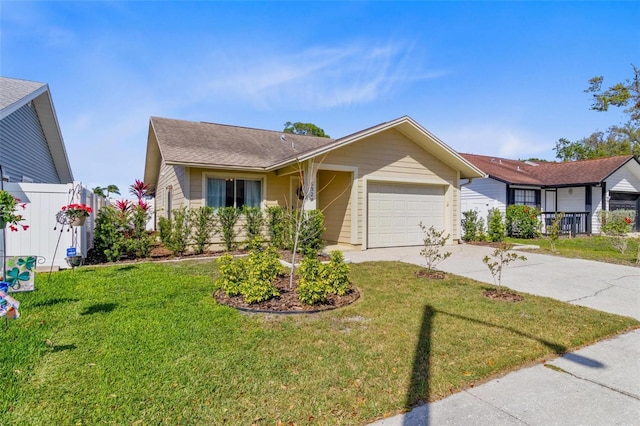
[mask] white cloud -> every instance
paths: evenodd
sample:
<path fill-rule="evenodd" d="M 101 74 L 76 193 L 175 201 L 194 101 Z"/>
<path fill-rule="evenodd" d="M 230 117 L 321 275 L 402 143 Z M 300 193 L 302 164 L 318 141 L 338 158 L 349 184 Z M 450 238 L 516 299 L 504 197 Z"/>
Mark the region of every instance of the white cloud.
<path fill-rule="evenodd" d="M 441 77 L 443 72 L 420 69 L 420 61 L 411 45 L 406 43 L 391 43 L 376 45 L 361 43 L 353 43 L 338 47 L 313 47 L 297 52 L 282 52 L 258 49 L 243 53 L 241 60 L 233 59 L 230 52 L 216 52 L 209 60 L 205 72 L 208 76 L 207 95 L 242 101 L 261 108 L 294 107 L 307 109 L 328 108 L 374 101 L 412 82 Z"/>

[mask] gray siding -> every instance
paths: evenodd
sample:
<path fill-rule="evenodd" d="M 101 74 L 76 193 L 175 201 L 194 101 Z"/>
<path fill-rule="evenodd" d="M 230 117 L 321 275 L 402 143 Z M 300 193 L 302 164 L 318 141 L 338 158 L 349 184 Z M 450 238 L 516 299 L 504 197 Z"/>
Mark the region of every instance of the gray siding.
<path fill-rule="evenodd" d="M 55 168 L 51 153 L 36 112 L 31 104 L 27 104 L 0 121 L 0 161 L 4 175 L 8 175 L 13 182 L 21 182 L 25 176 L 35 183 L 62 183 Z"/>

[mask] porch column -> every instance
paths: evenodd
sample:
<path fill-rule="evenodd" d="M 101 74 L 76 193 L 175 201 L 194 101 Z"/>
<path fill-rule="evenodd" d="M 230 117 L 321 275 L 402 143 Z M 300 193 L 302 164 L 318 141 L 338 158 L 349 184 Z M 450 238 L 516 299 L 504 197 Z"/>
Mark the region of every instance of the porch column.
<path fill-rule="evenodd" d="M 304 193 L 303 208 L 305 210 L 315 210 L 317 207 L 317 202 L 316 191 L 317 181 L 318 167 L 313 160 L 310 160 L 305 163 L 303 178 L 304 176 L 303 189 Z"/>

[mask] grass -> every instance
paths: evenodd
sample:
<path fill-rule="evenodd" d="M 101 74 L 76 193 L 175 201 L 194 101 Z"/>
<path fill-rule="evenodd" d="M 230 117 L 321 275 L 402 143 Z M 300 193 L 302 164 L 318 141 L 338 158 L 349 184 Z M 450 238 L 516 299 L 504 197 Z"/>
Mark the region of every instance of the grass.
<path fill-rule="evenodd" d="M 556 252 L 551 251 L 550 242 L 547 238 L 527 239 L 506 238 L 512 243 L 531 244 L 540 246 L 540 250 L 527 250 L 534 252 L 557 255 L 572 258 L 577 258 L 631 266 L 636 266 L 636 261 L 638 254 L 638 247 L 640 244 L 640 238 L 628 238 L 628 247 L 623 255 L 612 247 L 608 237 L 602 236 L 580 236 L 573 238 L 563 237 L 556 242 Z"/>
<path fill-rule="evenodd" d="M 520 303 L 495 302 L 482 297 L 483 284 L 456 276 L 431 281 L 416 277 L 417 266 L 393 262 L 352 264 L 352 281 L 363 293 L 359 301 L 346 308 L 315 315 L 250 315 L 217 304 L 212 296 L 216 268 L 213 262 L 191 261 L 179 263 L 144 263 L 96 268 L 88 267 L 37 276 L 36 291 L 19 295 L 22 317 L 0 333 L 2 344 L 0 348 L 0 424 L 275 424 L 279 423 L 360 425 L 410 408 L 420 401 L 439 399 L 488 378 L 639 326 L 639 321 L 529 295 Z"/>

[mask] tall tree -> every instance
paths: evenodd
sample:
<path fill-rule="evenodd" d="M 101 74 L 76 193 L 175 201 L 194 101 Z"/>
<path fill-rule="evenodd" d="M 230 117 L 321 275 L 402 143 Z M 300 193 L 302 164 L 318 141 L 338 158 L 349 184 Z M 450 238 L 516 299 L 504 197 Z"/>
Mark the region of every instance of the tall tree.
<path fill-rule="evenodd" d="M 627 122 L 609 127 L 605 132 L 597 131 L 589 136 L 573 142 L 563 138 L 559 139 L 555 147 L 556 157 L 564 161 L 569 161 L 623 155 L 631 155 L 640 156 L 640 69 L 632 65 L 634 75 L 631 79 L 627 79 L 623 82 L 611 86 L 606 90 L 601 89 L 604 81 L 602 76 L 594 77 L 589 80 L 589 86 L 584 92 L 593 94 L 593 103 L 590 109 L 601 112 L 606 112 L 611 107 L 624 108 L 623 112 L 629 116 Z"/>
<path fill-rule="evenodd" d="M 314 136 L 330 138 L 330 136 L 326 134 L 324 130 L 312 123 L 308 123 L 294 122 L 296 123 L 289 122 L 285 122 L 284 133 L 288 133 L 293 134 Z"/>

